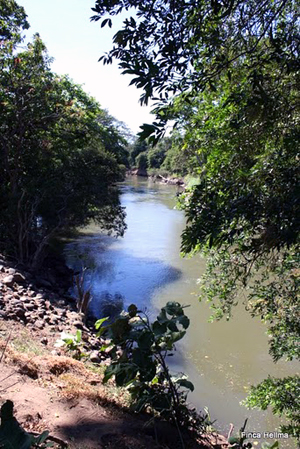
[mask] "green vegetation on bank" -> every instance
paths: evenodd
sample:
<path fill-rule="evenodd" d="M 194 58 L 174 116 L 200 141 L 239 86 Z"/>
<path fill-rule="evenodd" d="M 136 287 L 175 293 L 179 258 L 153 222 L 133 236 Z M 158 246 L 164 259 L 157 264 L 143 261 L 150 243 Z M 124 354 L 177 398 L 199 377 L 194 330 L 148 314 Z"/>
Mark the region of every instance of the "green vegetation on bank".
<path fill-rule="evenodd" d="M 189 149 L 185 146 L 181 133 L 173 131 L 170 136 L 161 138 L 154 146 L 151 142 L 137 138 L 134 143 L 130 144 L 128 148 L 129 154 L 129 162 L 131 168 L 136 168 L 142 171 L 147 171 L 148 174 L 153 175 L 153 174 L 165 176 L 178 176 L 183 177 L 194 173 L 195 169 L 195 162 Z"/>
<path fill-rule="evenodd" d="M 52 72 L 50 67 L 51 61 L 44 44 L 37 33 L 25 49 L 22 45 L 22 29 L 28 28 L 24 10 L 13 1 L 1 2 L 1 32 L 0 53 L 1 57 L 0 84 L 0 140 L 1 148 L 0 199 L 1 203 L 0 232 L 0 249 L 19 262 L 36 267 L 41 262 L 50 239 L 62 231 L 85 225 L 91 220 L 98 222 L 103 228 L 121 235 L 124 231 L 124 212 L 119 203 L 118 191 L 114 183 L 124 178 L 127 161 L 126 141 L 119 130 L 114 119 L 92 98 L 66 76 L 61 76 Z"/>
<path fill-rule="evenodd" d="M 300 327 L 299 274 L 299 184 L 299 121 L 300 117 L 299 106 L 299 2 L 294 0 L 275 1 L 271 0 L 154 1 L 146 3 L 141 0 L 105 1 L 96 0 L 93 20 L 109 17 L 111 21 L 120 13 L 127 14 L 127 18 L 114 37 L 112 49 L 101 58 L 106 64 L 116 59 L 122 72 L 133 76 L 132 83 L 142 90 L 140 101 L 146 104 L 150 98 L 156 100 L 155 123 L 144 125 L 141 137 L 158 146 L 148 152 L 147 160 L 158 161 L 162 147 L 156 144 L 164 135 L 167 123 L 174 121 L 180 142 L 180 157 L 187 156 L 187 171 L 197 175 L 198 182 L 184 193 L 181 202 L 188 220 L 182 239 L 182 249 L 185 254 L 200 251 L 208 258 L 207 271 L 202 280 L 201 298 L 211 301 L 215 318 L 230 317 L 237 300 L 237 293 L 242 287 L 246 294 L 245 306 L 253 316 L 259 316 L 268 326 L 270 352 L 275 362 L 281 358 L 299 360 Z M 287 416 L 290 421 L 288 429 L 291 435 L 299 438 L 300 412 L 300 377 L 284 379 L 268 379 L 252 389 L 246 405 L 253 407 L 273 407 L 274 413 Z"/>

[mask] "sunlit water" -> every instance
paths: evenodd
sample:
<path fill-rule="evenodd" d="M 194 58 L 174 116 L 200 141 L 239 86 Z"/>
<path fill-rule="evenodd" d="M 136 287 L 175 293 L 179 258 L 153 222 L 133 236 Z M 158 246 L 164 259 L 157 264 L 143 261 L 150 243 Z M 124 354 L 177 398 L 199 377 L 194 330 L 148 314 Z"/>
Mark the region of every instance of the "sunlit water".
<path fill-rule="evenodd" d="M 191 258 L 180 258 L 180 236 L 185 224 L 184 212 L 175 209 L 177 187 L 155 184 L 147 180 L 133 178 L 121 185 L 122 205 L 126 207 L 128 229 L 124 238 L 117 239 L 102 235 L 95 225 L 84 230 L 83 236 L 67 246 L 66 253 L 68 262 L 72 267 L 79 268 L 83 264 L 92 268 L 93 275 L 86 281 L 92 285 L 93 311 L 98 317 L 106 313 L 105 304 L 112 300 L 116 305 L 116 310 L 134 303 L 154 316 L 157 310 L 171 300 L 191 306 L 185 310 L 191 321 L 187 334 L 180 343 L 172 365 L 173 369 L 187 373 L 195 386 L 195 390 L 189 397 L 190 401 L 200 409 L 207 406 L 212 419 L 218 419 L 214 426 L 228 432 L 229 423 L 234 423 L 236 431 L 244 424 L 245 418 L 249 418 L 247 430 L 255 432 L 276 431 L 280 422 L 269 411 L 247 410 L 238 403 L 245 398 L 249 385 L 259 383 L 270 374 L 281 377 L 295 373 L 297 367 L 293 363 L 279 362 L 275 365 L 268 353 L 268 341 L 264 327 L 259 320 L 251 318 L 242 306 L 234 310 L 234 316 L 229 322 L 223 321 L 208 323 L 210 312 L 207 304 L 198 302 L 197 295 L 199 288 L 197 282 L 205 268 L 205 261 L 198 256 Z M 296 446 L 290 441 L 282 440 L 281 448 L 291 448 Z"/>

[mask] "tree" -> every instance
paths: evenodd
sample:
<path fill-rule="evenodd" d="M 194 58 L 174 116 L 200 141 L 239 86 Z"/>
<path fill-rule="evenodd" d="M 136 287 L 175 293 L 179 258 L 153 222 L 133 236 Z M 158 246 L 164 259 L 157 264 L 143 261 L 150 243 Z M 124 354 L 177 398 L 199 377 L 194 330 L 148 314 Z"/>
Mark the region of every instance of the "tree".
<path fill-rule="evenodd" d="M 100 58 L 105 64 L 111 63 L 114 58 L 118 60 L 122 73 L 134 76 L 131 83 L 144 90 L 140 100 L 142 104 L 153 98 L 157 100 L 160 107 L 157 111 L 158 122 L 151 127 L 144 128 L 144 136 L 154 133 L 160 136 L 167 117 L 167 107 L 170 95 L 185 93 L 187 99 L 191 96 L 208 88 L 214 89 L 215 82 L 225 72 L 229 78 L 232 70 L 237 64 L 247 68 L 258 69 L 267 64 L 272 60 L 277 61 L 288 70 L 293 70 L 298 64 L 297 29 L 297 16 L 298 2 L 294 0 L 251 0 L 246 2 L 239 0 L 213 0 L 209 1 L 177 0 L 145 2 L 141 0 L 109 1 L 96 0 L 93 10 L 95 15 L 90 19 L 96 21 L 108 15 L 102 22 L 100 26 L 111 26 L 113 17 L 128 10 L 128 16 L 123 23 L 123 28 L 116 33 L 113 40 L 114 46 L 108 53 Z M 134 12 L 134 17 L 129 15 Z"/>
<path fill-rule="evenodd" d="M 11 41 L 13 44 L 21 41 L 21 30 L 27 29 L 29 28 L 29 24 L 26 19 L 26 16 L 24 8 L 20 6 L 13 0 L 0 0 L 0 49 L 6 42 Z"/>
<path fill-rule="evenodd" d="M 136 163 L 138 170 L 142 171 L 146 171 L 148 167 L 148 161 L 146 152 L 142 152 L 141 154 L 140 152 L 136 158 Z"/>
<path fill-rule="evenodd" d="M 131 166 L 135 166 L 137 163 L 137 158 L 139 154 L 147 151 L 148 147 L 146 142 L 145 141 L 141 141 L 137 138 L 130 146 L 129 148 L 130 158 L 130 162 Z"/>
<path fill-rule="evenodd" d="M 111 18 L 123 11 L 134 7 L 135 17 L 125 19 L 123 28 L 116 33 L 112 50 L 101 58 L 105 64 L 116 58 L 123 72 L 134 76 L 131 83 L 142 89 L 141 103 L 146 103 L 150 97 L 157 100 L 156 114 L 157 120 L 151 125 L 144 125 L 141 137 L 151 137 L 154 144 L 163 134 L 167 120 L 173 119 L 197 167 L 199 183 L 184 194 L 182 203 L 187 215 L 188 225 L 183 234 L 183 252 L 203 251 L 208 257 L 207 272 L 203 280 L 203 296 L 212 301 L 216 317 L 230 316 L 238 288 L 247 286 L 249 292 L 246 306 L 253 315 L 259 315 L 269 325 L 270 351 L 275 361 L 282 357 L 299 358 L 299 210 L 299 60 L 297 11 L 299 2 L 291 0 L 262 0 L 160 1 L 147 2 L 126 0 L 120 1 L 99 1 L 95 4 L 93 21 L 110 14 L 101 25 L 111 25 Z M 297 437 L 299 428 L 297 423 L 299 406 L 295 392 L 300 388 L 298 376 L 293 379 L 265 381 L 252 391 L 248 404 L 258 406 L 276 405 L 275 412 L 282 413 L 292 406 L 290 433 Z M 289 397 L 277 394 L 278 385 L 292 386 L 293 392 Z"/>
<path fill-rule="evenodd" d="M 199 159 L 198 173 L 199 179 L 198 184 L 188 191 L 182 201 L 187 217 L 188 224 L 183 234 L 182 247 L 184 252 L 201 251 L 208 257 L 207 271 L 202 280 L 202 298 L 212 302 L 215 317 L 230 316 L 240 291 L 244 288 L 246 293 L 246 307 L 253 316 L 259 316 L 268 326 L 270 352 L 275 362 L 284 357 L 290 360 L 300 358 L 299 345 L 299 323 L 300 319 L 299 286 L 299 163 L 298 155 L 299 141 L 299 117 L 297 92 L 298 74 L 293 72 L 287 73 L 278 81 L 276 64 L 272 64 L 261 70 L 259 81 L 254 77 L 250 85 L 247 74 L 238 66 L 234 72 L 235 82 L 224 79 L 215 92 L 210 91 L 193 99 L 189 120 L 182 121 L 186 145 L 195 148 Z M 269 405 L 273 406 L 275 413 L 285 413 L 291 421 L 287 429 L 292 436 L 299 437 L 299 403 L 296 391 L 300 389 L 300 379 L 296 376 L 292 381 L 288 379 L 265 381 L 252 390 L 247 405 L 265 408 Z M 278 385 L 290 388 L 289 398 L 278 394 Z M 291 405 L 295 412 L 286 414 Z"/>
<path fill-rule="evenodd" d="M 60 77 L 50 71 L 50 60 L 40 36 L 36 35 L 25 51 L 18 52 L 10 42 L 2 47 L 1 70 L 0 74 L 1 148 L 0 160 L 2 169 L 0 189 L 1 198 L 0 241 L 1 248 L 21 262 L 35 266 L 39 264 L 49 240 L 63 230 L 85 225 L 91 220 L 95 220 L 105 229 L 122 234 L 124 230 L 124 212 L 119 203 L 118 190 L 115 183 L 124 178 L 120 163 L 125 153 L 125 141 L 113 126 L 112 120 L 93 98 L 88 96 L 81 87 L 76 85 L 67 77 Z"/>
<path fill-rule="evenodd" d="M 150 168 L 160 168 L 164 161 L 166 157 L 168 151 L 171 147 L 171 140 L 169 137 L 162 139 L 155 147 L 149 148 L 147 156 L 149 169 Z"/>

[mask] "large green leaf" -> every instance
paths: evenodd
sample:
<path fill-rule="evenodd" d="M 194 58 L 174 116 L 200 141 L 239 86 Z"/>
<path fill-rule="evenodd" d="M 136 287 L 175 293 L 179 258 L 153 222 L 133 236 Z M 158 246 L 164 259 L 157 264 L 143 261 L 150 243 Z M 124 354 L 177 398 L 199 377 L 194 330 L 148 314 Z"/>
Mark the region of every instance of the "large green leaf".
<path fill-rule="evenodd" d="M 139 336 L 137 340 L 138 345 L 141 350 L 149 350 L 152 344 L 153 344 L 154 338 L 152 332 L 148 331 L 143 331 Z"/>
<path fill-rule="evenodd" d="M 190 390 L 190 391 L 194 391 L 194 387 L 193 383 L 189 381 L 186 379 L 183 378 L 181 379 L 176 380 L 176 383 L 183 387 L 184 387 Z"/>
<path fill-rule="evenodd" d="M 161 322 L 157 320 L 152 324 L 152 328 L 153 332 L 156 336 L 160 336 L 164 335 L 167 330 L 167 326 L 166 322 L 161 323 Z"/>

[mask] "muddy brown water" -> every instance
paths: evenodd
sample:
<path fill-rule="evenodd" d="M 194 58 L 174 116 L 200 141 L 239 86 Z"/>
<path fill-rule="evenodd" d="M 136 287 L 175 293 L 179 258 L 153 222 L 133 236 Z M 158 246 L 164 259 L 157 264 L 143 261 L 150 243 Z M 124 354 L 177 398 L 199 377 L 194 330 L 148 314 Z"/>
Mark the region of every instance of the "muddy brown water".
<path fill-rule="evenodd" d="M 199 288 L 198 281 L 205 269 L 205 261 L 199 255 L 192 258 L 181 258 L 180 253 L 181 233 L 185 226 L 185 218 L 183 212 L 175 209 L 177 187 L 155 183 L 142 178 L 132 177 L 120 186 L 122 205 L 126 207 L 128 228 L 124 237 L 118 239 L 102 235 L 97 226 L 91 226 L 85 229 L 81 237 L 66 247 L 67 260 L 70 265 L 78 268 L 83 264 L 92 268 L 92 274 L 87 277 L 87 284 L 92 284 L 92 307 L 95 314 L 100 316 L 112 310 L 116 311 L 133 303 L 148 311 L 153 316 L 168 301 L 175 301 L 191 306 L 185 310 L 191 321 L 187 334 L 179 345 L 175 355 L 172 359 L 172 370 L 186 373 L 195 386 L 195 391 L 189 395 L 189 401 L 200 409 L 207 407 L 216 427 L 224 432 L 228 431 L 230 422 L 234 424 L 237 431 L 243 424 L 245 419 L 249 418 L 246 430 L 254 432 L 277 432 L 280 420 L 273 416 L 271 411 L 247 410 L 240 403 L 245 397 L 250 385 L 255 385 L 269 375 L 280 377 L 293 374 L 297 371 L 296 363 L 281 361 L 275 365 L 268 353 L 268 339 L 265 326 L 257 319 L 251 318 L 242 305 L 235 308 L 231 321 L 207 322 L 210 315 L 209 305 L 198 302 L 197 295 Z M 292 440 L 281 439 L 281 448 L 293 448 L 296 444 Z M 252 440 L 254 447 L 260 447 L 261 439 Z M 270 443 L 276 440 L 267 439 Z"/>

